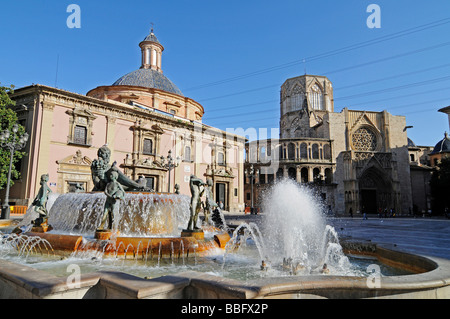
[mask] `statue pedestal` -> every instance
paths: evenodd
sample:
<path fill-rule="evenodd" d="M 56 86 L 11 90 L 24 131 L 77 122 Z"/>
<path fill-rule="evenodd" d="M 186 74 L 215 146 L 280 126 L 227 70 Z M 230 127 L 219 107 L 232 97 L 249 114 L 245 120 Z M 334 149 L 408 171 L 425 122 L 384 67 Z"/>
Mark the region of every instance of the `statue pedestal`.
<path fill-rule="evenodd" d="M 48 231 L 50 231 L 54 228 L 50 225 L 46 224 L 40 224 L 42 225 L 32 227 L 31 232 L 44 233 Z"/>
<path fill-rule="evenodd" d="M 119 233 L 109 229 L 97 229 L 95 233 L 94 238 L 100 240 L 109 240 L 115 233 L 116 235 Z"/>
<path fill-rule="evenodd" d="M 46 231 L 50 231 L 54 228 L 50 225 L 48 225 L 47 220 L 47 218 L 40 217 L 31 223 L 35 224 L 34 225 L 31 230 L 32 232 L 43 233 L 48 232 Z"/>
<path fill-rule="evenodd" d="M 199 229 L 201 230 L 182 230 L 181 235 L 181 237 L 193 237 L 198 240 L 204 240 L 204 234 L 203 230 Z"/>

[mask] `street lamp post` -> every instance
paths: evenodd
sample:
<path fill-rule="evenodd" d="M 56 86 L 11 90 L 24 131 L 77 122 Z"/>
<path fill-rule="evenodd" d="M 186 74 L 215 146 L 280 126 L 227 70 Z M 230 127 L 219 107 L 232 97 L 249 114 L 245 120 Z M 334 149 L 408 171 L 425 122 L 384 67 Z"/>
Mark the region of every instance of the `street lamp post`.
<path fill-rule="evenodd" d="M 177 156 L 175 159 L 171 156 L 172 152 L 173 151 L 169 150 L 167 158 L 163 156 L 160 157 L 161 159 L 162 166 L 167 169 L 169 174 L 168 177 L 168 193 L 170 193 L 170 189 L 171 189 L 170 185 L 171 175 L 171 170 L 179 165 L 180 159 L 181 158 Z M 167 163 L 165 163 L 166 159 L 167 159 Z"/>
<path fill-rule="evenodd" d="M 249 178 L 250 176 L 251 188 L 251 209 L 250 211 L 252 215 L 254 212 L 254 208 L 253 189 L 254 177 L 256 177 L 259 173 L 258 169 L 255 170 L 253 165 L 252 163 L 249 170 L 245 169 L 245 173 Z"/>
<path fill-rule="evenodd" d="M 3 148 L 8 148 L 10 152 L 10 158 L 6 189 L 5 200 L 2 207 L 1 219 L 10 219 L 9 199 L 9 195 L 13 158 L 15 150 L 22 149 L 26 144 L 28 140 L 28 135 L 26 132 L 22 135 L 18 136 L 17 133 L 19 129 L 18 123 L 14 125 L 11 132 L 7 129 L 3 131 L 0 135 L 0 146 Z"/>

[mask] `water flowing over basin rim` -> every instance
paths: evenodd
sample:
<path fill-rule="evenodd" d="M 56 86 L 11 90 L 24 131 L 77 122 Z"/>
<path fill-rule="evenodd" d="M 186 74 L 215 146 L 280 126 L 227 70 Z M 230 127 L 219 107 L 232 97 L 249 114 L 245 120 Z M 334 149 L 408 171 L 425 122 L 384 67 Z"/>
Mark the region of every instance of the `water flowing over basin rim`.
<path fill-rule="evenodd" d="M 39 237 L 47 241 L 54 252 L 69 253 L 73 253 L 87 251 L 97 251 L 102 253 L 107 256 L 120 256 L 125 257 L 129 254 L 136 258 L 140 256 L 144 258 L 149 254 L 162 256 L 188 256 L 191 254 L 196 254 L 200 256 L 216 249 L 223 249 L 230 238 L 227 232 L 218 233 L 208 239 L 202 240 L 198 240 L 193 237 L 138 237 L 118 236 L 109 240 L 105 240 L 87 239 L 80 235 L 70 235 L 54 233 L 45 233 L 30 232 L 23 234 L 26 236 L 32 236 Z"/>

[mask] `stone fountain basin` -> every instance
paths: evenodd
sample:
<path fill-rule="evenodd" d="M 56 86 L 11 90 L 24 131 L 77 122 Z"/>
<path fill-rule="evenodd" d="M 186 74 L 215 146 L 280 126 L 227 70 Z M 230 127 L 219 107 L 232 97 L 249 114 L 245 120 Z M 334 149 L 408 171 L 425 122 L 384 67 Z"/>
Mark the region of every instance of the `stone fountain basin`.
<path fill-rule="evenodd" d="M 76 252 L 91 251 L 96 251 L 100 252 L 107 257 L 110 256 L 127 258 L 128 257 L 144 259 L 149 256 L 160 256 L 161 258 L 182 257 L 187 257 L 195 255 L 201 256 L 210 250 L 217 249 L 223 249 L 231 237 L 225 232 L 217 233 L 211 239 L 199 240 L 193 237 L 140 237 L 118 236 L 113 240 L 88 240 L 80 235 L 71 235 L 54 233 L 50 232 L 46 233 L 42 232 L 28 232 L 23 235 L 40 237 L 45 240 L 51 245 L 52 249 L 55 254 L 66 255 Z"/>
<path fill-rule="evenodd" d="M 192 271 L 147 280 L 121 272 L 98 272 L 83 274 L 75 287 L 67 277 L 57 277 L 51 274 L 9 261 L 0 260 L 0 298 L 92 298 L 96 299 L 113 298 L 160 298 L 173 299 L 196 298 L 235 298 L 240 299 L 281 298 L 285 299 L 300 298 L 424 298 L 432 299 L 441 298 L 450 298 L 450 261 L 445 259 L 414 255 L 370 242 L 343 242 L 342 246 L 347 253 L 373 256 L 386 263 L 414 270 L 414 274 L 409 275 L 381 277 L 378 287 L 369 287 L 367 278 L 322 275 L 264 278 L 245 282 Z"/>

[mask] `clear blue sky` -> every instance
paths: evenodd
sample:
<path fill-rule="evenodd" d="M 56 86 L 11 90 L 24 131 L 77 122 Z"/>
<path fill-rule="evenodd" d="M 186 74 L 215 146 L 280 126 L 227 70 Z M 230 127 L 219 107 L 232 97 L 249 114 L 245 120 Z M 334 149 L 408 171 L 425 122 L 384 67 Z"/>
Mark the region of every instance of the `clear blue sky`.
<path fill-rule="evenodd" d="M 2 2 L 0 14 L 0 84 L 21 87 L 36 83 L 52 86 L 83 94 L 100 85 L 110 85 L 121 76 L 140 67 L 140 50 L 138 45 L 148 33 L 153 21 L 156 35 L 165 48 L 162 61 L 163 72 L 182 90 L 183 94 L 201 103 L 205 109 L 204 123 L 221 128 L 279 128 L 279 88 L 287 78 L 307 73 L 327 76 L 333 82 L 336 113 L 346 107 L 350 109 L 376 111 L 386 110 L 393 114 L 406 116 L 407 125 L 415 126 L 407 134 L 417 145 L 434 145 L 449 129 L 448 116 L 436 110 L 450 104 L 450 1 L 360 0 L 331 1 L 282 0 L 278 1 L 252 0 L 228 1 L 208 0 L 132 0 L 126 1 L 86 0 L 18 0 Z M 381 28 L 368 29 L 366 22 L 369 15 L 365 10 L 373 2 L 381 7 Z M 67 28 L 66 21 L 70 13 L 66 12 L 68 4 L 78 4 L 81 9 L 81 28 Z"/>

